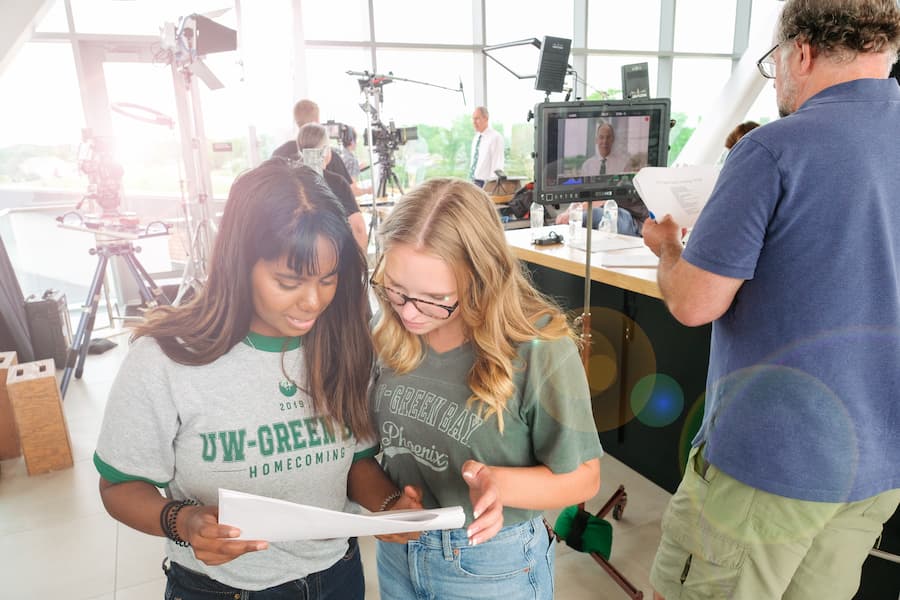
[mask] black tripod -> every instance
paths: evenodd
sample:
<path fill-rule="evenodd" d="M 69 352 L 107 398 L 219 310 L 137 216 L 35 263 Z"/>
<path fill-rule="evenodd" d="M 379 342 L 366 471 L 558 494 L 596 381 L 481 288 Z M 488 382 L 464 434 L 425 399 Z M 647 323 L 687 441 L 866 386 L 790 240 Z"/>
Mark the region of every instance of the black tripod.
<path fill-rule="evenodd" d="M 139 292 L 145 305 L 150 308 L 163 304 L 170 304 L 168 299 L 136 257 L 135 253 L 141 250 L 133 245 L 131 241 L 117 241 L 115 242 L 101 242 L 88 253 L 98 256 L 98 264 L 93 276 L 89 291 L 77 329 L 68 353 L 60 387 L 61 396 L 64 398 L 73 370 L 76 378 L 81 378 L 99 303 L 101 291 L 110 257 L 121 256 L 138 286 Z"/>
<path fill-rule="evenodd" d="M 387 191 L 390 183 L 403 195 L 404 191 L 398 177 L 393 169 L 395 163 L 393 153 L 393 148 L 388 147 L 382 148 L 377 146 L 375 151 L 379 158 L 377 162 L 379 166 L 379 179 L 376 193 L 373 197 L 372 215 L 369 226 L 368 239 L 373 239 L 373 233 L 377 227 L 378 217 L 378 203 L 379 199 L 383 199 L 388 202 Z"/>

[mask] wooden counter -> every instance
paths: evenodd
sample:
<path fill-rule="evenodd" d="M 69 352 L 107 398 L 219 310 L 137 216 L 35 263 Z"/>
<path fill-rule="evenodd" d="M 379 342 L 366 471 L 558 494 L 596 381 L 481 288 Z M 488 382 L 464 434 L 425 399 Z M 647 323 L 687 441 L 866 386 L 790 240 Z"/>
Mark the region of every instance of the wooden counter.
<path fill-rule="evenodd" d="M 519 259 L 580 277 L 585 276 L 586 251 L 568 247 L 568 225 L 555 225 L 541 228 L 543 232 L 555 231 L 564 236 L 564 243 L 547 246 L 536 246 L 531 243 L 532 231 L 528 229 L 511 230 L 506 232 L 506 239 Z M 591 254 L 591 280 L 659 299 L 663 299 L 656 279 L 656 269 L 646 267 L 634 268 L 602 267 L 605 253 L 595 252 Z M 607 253 L 619 256 L 652 256 L 650 250 L 643 247 L 617 250 Z"/>

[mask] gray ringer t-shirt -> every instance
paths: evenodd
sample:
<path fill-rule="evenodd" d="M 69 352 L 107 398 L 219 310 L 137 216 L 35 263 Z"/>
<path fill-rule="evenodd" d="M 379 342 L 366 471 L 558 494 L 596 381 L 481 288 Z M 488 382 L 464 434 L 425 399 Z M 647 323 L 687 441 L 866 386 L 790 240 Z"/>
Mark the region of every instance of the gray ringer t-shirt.
<path fill-rule="evenodd" d="M 206 505 L 216 504 L 220 487 L 336 510 L 354 510 L 346 495 L 347 474 L 353 459 L 375 454 L 372 443 L 361 444 L 348 430 L 333 431 L 322 416 L 313 413 L 309 397 L 286 380 L 283 370 L 296 381 L 303 369 L 303 351 L 296 338 L 282 358 L 282 339 L 251 335 L 253 346 L 241 342 L 210 365 L 183 366 L 168 359 L 153 338 L 139 338 L 131 347 L 112 386 L 94 460 L 102 476 L 112 482 L 144 480 L 166 489 L 166 495 L 175 499 L 194 499 Z M 256 591 L 327 569 L 344 555 L 348 547 L 346 537 L 331 540 L 271 543 L 267 550 L 249 553 L 223 565 L 210 567 L 195 558 L 192 550 L 167 542 L 167 554 L 173 561 L 232 586 Z"/>

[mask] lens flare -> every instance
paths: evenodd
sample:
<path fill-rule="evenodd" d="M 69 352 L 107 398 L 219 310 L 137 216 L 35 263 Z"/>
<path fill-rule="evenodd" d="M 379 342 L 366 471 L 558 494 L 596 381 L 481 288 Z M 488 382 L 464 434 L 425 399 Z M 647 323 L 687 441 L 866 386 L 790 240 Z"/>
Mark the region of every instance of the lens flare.
<path fill-rule="evenodd" d="M 640 422 L 651 427 L 664 427 L 674 422 L 681 414 L 684 407 L 684 394 L 682 388 L 672 377 L 663 374 L 655 373 L 642 378 L 635 384 L 630 397 L 632 411 Z"/>

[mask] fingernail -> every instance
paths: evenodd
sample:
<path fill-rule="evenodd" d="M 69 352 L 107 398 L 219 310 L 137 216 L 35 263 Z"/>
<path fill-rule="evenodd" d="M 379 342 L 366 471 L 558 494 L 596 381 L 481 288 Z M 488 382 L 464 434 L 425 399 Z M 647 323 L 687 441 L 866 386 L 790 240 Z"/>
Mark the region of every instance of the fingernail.
<path fill-rule="evenodd" d="M 471 539 L 470 537 L 469 544 L 471 546 L 475 546 L 479 543 L 478 542 L 477 538 L 473 537 Z"/>
<path fill-rule="evenodd" d="M 481 514 L 479 511 L 473 511 L 473 517 L 476 519 L 478 519 Z"/>
<path fill-rule="evenodd" d="M 474 474 L 470 472 L 463 472 L 463 477 L 466 479 L 472 479 L 474 476 Z"/>

